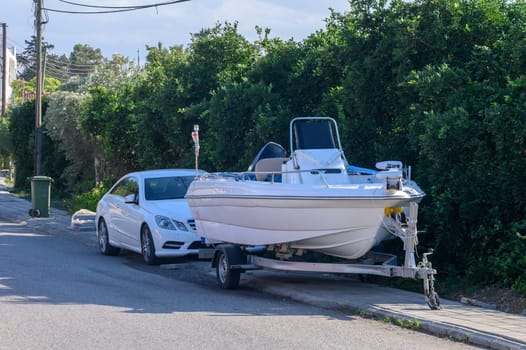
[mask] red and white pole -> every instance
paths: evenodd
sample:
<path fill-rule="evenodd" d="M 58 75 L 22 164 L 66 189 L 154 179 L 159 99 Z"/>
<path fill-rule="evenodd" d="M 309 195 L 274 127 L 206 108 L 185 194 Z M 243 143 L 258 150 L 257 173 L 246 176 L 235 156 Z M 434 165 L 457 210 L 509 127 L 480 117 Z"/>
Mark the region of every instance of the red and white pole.
<path fill-rule="evenodd" d="M 194 125 L 194 129 L 192 133 L 192 137 L 194 144 L 195 163 L 196 177 L 198 176 L 198 159 L 200 147 L 199 142 L 199 126 L 200 125 L 196 124 Z"/>

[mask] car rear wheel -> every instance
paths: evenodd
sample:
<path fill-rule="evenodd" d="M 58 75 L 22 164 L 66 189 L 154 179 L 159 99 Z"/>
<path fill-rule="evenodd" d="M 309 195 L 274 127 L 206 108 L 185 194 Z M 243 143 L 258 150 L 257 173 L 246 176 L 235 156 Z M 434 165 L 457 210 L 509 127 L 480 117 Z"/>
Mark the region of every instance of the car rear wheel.
<path fill-rule="evenodd" d="M 144 260 L 148 265 L 153 265 L 158 264 L 158 259 L 155 254 L 155 248 L 151 233 L 149 228 L 146 224 L 141 229 L 141 249 Z"/>
<path fill-rule="evenodd" d="M 99 220 L 97 234 L 98 232 L 98 244 L 101 254 L 105 255 L 114 256 L 120 254 L 120 248 L 112 246 L 109 242 L 109 236 L 107 226 L 103 218 Z"/>

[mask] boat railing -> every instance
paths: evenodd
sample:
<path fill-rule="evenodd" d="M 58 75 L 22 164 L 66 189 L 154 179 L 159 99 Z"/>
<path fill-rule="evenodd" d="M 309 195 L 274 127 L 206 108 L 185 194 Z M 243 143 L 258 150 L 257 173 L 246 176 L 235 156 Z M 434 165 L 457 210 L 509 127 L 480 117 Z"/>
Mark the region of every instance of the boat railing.
<path fill-rule="evenodd" d="M 340 174 L 343 169 L 323 169 L 315 169 L 299 170 L 301 169 L 286 171 L 255 171 L 233 172 L 224 172 L 206 173 L 199 177 L 204 180 L 209 179 L 219 179 L 241 181 L 253 181 L 268 182 L 272 183 L 281 182 L 284 175 L 299 175 L 304 174 L 319 175 L 323 183 L 330 185 L 325 176 L 326 174 Z"/>
<path fill-rule="evenodd" d="M 287 176 L 297 176 L 299 184 L 303 174 L 316 175 L 318 176 L 320 183 L 328 187 L 335 184 L 334 179 L 330 179 L 330 174 L 340 174 L 344 171 L 355 180 L 350 180 L 354 183 L 373 183 L 380 182 L 382 178 L 376 175 L 383 173 L 383 171 L 366 171 L 369 169 L 355 168 L 342 169 L 336 168 L 321 168 L 317 169 L 307 169 L 305 170 L 297 169 L 286 171 L 272 171 L 274 170 L 258 171 L 228 172 L 219 172 L 205 173 L 200 176 L 200 179 L 205 180 L 209 179 L 231 181 L 248 181 L 274 183 L 282 183 L 283 178 Z M 401 182 L 400 187 L 412 183 L 410 166 L 406 169 L 404 168 L 403 176 L 397 180 Z"/>

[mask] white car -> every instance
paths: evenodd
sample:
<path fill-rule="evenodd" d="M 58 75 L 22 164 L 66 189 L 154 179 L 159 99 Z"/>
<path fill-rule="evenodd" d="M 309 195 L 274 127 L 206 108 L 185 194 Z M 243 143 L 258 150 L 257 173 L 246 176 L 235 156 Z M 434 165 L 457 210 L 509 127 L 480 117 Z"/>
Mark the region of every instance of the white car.
<path fill-rule="evenodd" d="M 204 247 L 197 233 L 185 195 L 188 187 L 195 177 L 195 170 L 185 169 L 167 169 L 136 172 L 128 174 L 119 179 L 97 204 L 95 224 L 96 223 L 99 251 L 105 255 L 119 255 L 121 248 L 142 254 L 146 263 L 152 265 L 158 263 L 158 258 L 178 257 L 193 254 L 197 254 L 200 248 Z"/>

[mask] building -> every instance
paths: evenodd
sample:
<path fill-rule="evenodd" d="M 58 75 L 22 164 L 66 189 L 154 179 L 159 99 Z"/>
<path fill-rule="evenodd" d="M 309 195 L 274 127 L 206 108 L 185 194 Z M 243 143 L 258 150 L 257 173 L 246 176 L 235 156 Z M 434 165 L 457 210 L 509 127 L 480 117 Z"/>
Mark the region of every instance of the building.
<path fill-rule="evenodd" d="M 0 114 L 5 114 L 9 105 L 14 102 L 13 92 L 11 87 L 11 83 L 16 80 L 17 66 L 16 54 L 16 50 L 14 47 L 10 50 L 9 48 L 5 48 L 5 58 L 4 55 L 4 50 L 0 50 L 0 67 L 3 69 L 0 69 L 0 76 L 1 80 L 0 89 Z M 5 77 L 3 76 L 5 71 Z"/>

